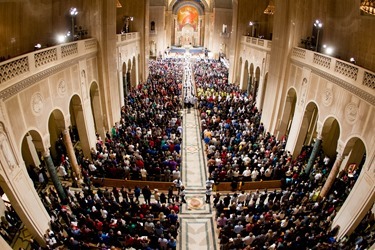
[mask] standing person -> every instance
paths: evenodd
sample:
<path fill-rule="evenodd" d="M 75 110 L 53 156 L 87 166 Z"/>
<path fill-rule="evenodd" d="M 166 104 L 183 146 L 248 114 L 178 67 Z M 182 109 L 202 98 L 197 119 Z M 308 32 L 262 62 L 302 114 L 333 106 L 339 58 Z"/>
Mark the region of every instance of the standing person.
<path fill-rule="evenodd" d="M 174 195 L 173 191 L 174 187 L 172 184 L 168 189 L 168 203 L 170 203 L 174 202 Z"/>
<path fill-rule="evenodd" d="M 168 239 L 164 237 L 164 234 L 161 234 L 160 238 L 158 240 L 159 245 L 161 250 L 167 250 Z"/>
<path fill-rule="evenodd" d="M 138 203 L 139 203 L 139 198 L 141 193 L 141 189 L 137 186 L 135 186 L 134 193 L 135 198 Z"/>
<path fill-rule="evenodd" d="M 42 188 L 43 189 L 46 187 L 47 183 L 47 182 L 44 177 L 43 171 L 41 169 L 38 174 L 38 181 L 40 185 Z"/>
<path fill-rule="evenodd" d="M 212 188 L 209 186 L 207 186 L 206 189 L 206 203 L 210 204 L 210 201 L 212 193 Z"/>
<path fill-rule="evenodd" d="M 157 203 L 160 204 L 160 194 L 158 189 L 154 189 L 154 198 Z"/>
<path fill-rule="evenodd" d="M 173 181 L 174 185 L 177 190 L 178 193 L 176 194 L 179 195 L 180 193 L 181 187 L 183 186 L 182 182 L 180 178 L 178 178 Z"/>
<path fill-rule="evenodd" d="M 170 249 L 175 250 L 176 248 L 176 239 L 175 241 L 174 237 L 171 236 L 168 242 L 168 249 Z"/>
<path fill-rule="evenodd" d="M 179 194 L 181 199 L 181 203 L 186 203 L 185 197 L 186 193 L 184 186 L 182 186 Z"/>
<path fill-rule="evenodd" d="M 150 205 L 151 203 L 151 195 L 152 193 L 148 185 L 147 185 L 142 189 L 142 193 L 144 197 L 144 199 L 146 203 L 146 204 Z"/>
<path fill-rule="evenodd" d="M 57 167 L 57 174 L 58 176 L 63 178 L 66 181 L 68 177 L 68 173 L 66 171 L 65 166 L 64 168 L 63 164 L 59 164 L 61 165 Z"/>

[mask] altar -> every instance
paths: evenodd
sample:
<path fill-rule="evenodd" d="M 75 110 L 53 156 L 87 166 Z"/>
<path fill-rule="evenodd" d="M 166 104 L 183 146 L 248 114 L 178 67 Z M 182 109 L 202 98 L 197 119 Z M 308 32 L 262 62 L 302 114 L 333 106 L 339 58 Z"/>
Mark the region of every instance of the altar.
<path fill-rule="evenodd" d="M 203 33 L 202 28 L 202 21 L 203 19 L 202 10 L 191 5 L 185 5 L 179 8 L 174 17 L 174 22 L 175 24 L 174 29 L 174 33 L 173 44 L 177 46 L 184 46 L 189 45 L 194 46 L 198 46 L 202 44 L 201 42 Z"/>

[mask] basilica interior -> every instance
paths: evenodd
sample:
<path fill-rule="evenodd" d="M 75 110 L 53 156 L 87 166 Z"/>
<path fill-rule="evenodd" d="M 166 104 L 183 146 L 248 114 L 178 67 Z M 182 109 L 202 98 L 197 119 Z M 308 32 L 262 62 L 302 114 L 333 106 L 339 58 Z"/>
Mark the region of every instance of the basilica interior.
<path fill-rule="evenodd" d="M 129 93 L 148 81 L 151 62 L 171 58 L 185 60 L 215 60 L 227 68 L 226 81 L 251 96 L 257 109 L 261 111 L 261 121 L 265 129 L 279 141 L 285 140 L 285 151 L 290 153 L 292 159 L 297 159 L 306 146 L 311 146 L 313 156 L 321 148 L 333 164 L 321 192 L 325 194 L 341 174 L 356 171 L 358 175 L 354 186 L 332 220 L 332 227 L 339 226 L 338 239 L 352 234 L 367 214 L 374 214 L 375 188 L 375 52 L 375 1 L 365 0 L 140 0 L 52 0 L 9 0 L 0 2 L 0 182 L 3 198 L 0 202 L 0 214 L 12 207 L 32 238 L 41 245 L 45 245 L 45 232 L 50 227 L 51 215 L 46 209 L 30 176 L 30 166 L 37 167 L 44 165 L 52 168 L 60 157 L 59 142 L 66 149 L 74 176 L 81 178 L 80 165 L 74 153 L 78 149 L 85 158 L 91 159 L 98 137 L 106 138 L 108 132 L 119 122 Z M 178 249 L 189 249 L 189 236 L 178 238 Z M 0 237 L 1 249 L 15 249 L 12 240 L 8 241 Z M 52 185 L 57 189 L 62 188 L 60 178 L 50 176 Z M 202 244 L 197 249 L 218 249 Z M 310 169 L 314 163 L 314 158 L 306 164 Z M 212 245 L 220 245 L 212 239 Z"/>

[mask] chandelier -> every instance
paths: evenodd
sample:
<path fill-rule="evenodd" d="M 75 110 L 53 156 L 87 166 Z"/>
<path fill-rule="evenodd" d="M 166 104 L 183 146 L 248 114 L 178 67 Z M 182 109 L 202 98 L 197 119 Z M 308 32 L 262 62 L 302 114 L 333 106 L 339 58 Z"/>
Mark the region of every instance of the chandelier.
<path fill-rule="evenodd" d="M 275 5 L 273 1 L 274 0 L 270 0 L 268 5 L 266 9 L 264 10 L 264 14 L 273 15 L 275 11 Z"/>
<path fill-rule="evenodd" d="M 375 0 L 363 0 L 360 6 L 360 9 L 365 12 L 372 15 L 375 15 Z"/>

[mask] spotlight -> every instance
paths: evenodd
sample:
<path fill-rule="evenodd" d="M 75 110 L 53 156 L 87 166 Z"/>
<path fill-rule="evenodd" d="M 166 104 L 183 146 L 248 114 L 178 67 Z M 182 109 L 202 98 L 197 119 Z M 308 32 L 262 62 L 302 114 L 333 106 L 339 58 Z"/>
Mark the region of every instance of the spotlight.
<path fill-rule="evenodd" d="M 60 43 L 64 43 L 66 38 L 66 36 L 62 35 L 57 35 L 57 42 Z"/>
<path fill-rule="evenodd" d="M 350 61 L 351 63 L 356 64 L 356 62 L 354 58 L 352 57 L 351 56 Z"/>
<path fill-rule="evenodd" d="M 332 55 L 334 49 L 331 47 L 327 47 L 326 50 L 326 54 L 331 55 Z"/>
<path fill-rule="evenodd" d="M 39 43 L 34 46 L 36 48 L 34 49 L 39 49 L 43 46 Z"/>

